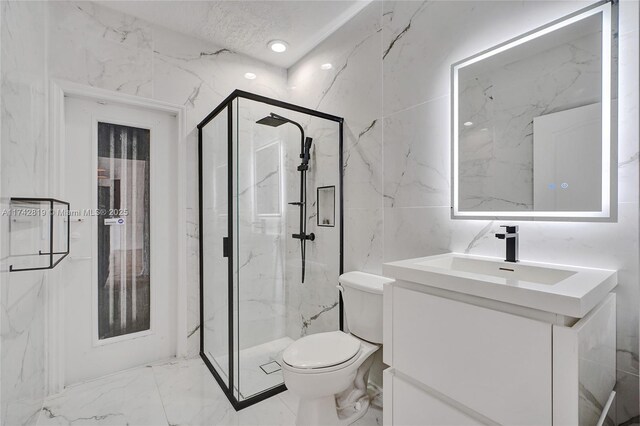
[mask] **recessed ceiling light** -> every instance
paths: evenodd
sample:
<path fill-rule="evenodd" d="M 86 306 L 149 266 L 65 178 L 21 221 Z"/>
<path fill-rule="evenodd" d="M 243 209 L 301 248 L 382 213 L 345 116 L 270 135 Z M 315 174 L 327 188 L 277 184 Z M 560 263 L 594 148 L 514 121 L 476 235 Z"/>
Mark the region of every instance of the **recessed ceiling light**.
<path fill-rule="evenodd" d="M 469 127 L 473 125 L 473 122 L 469 121 L 465 122 L 462 124 L 467 127 Z"/>
<path fill-rule="evenodd" d="M 256 78 L 257 76 L 256 74 L 249 72 L 248 72 L 244 74 L 244 77 L 249 80 L 252 80 Z"/>
<path fill-rule="evenodd" d="M 330 63 L 327 63 L 323 64 L 319 67 L 323 70 L 329 70 L 333 68 L 332 64 Z"/>
<path fill-rule="evenodd" d="M 287 49 L 287 43 L 283 41 L 279 40 L 273 40 L 268 43 L 268 47 L 274 52 L 279 53 L 285 52 Z"/>

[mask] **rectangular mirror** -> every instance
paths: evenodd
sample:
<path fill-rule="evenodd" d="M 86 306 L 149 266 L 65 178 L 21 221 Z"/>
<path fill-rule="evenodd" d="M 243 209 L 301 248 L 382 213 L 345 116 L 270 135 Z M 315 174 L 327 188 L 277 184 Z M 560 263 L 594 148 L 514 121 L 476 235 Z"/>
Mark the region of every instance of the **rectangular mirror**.
<path fill-rule="evenodd" d="M 616 123 L 616 14 L 611 2 L 600 2 L 569 16 L 452 65 L 452 218 L 476 218 L 569 220 L 615 220 L 617 192 Z"/>

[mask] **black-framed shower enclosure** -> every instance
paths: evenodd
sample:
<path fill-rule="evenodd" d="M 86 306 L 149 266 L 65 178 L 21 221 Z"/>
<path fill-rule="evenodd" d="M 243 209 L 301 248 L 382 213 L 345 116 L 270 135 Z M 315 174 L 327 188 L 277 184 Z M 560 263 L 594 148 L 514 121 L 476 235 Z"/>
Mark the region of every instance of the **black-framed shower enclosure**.
<path fill-rule="evenodd" d="M 200 290 L 200 355 L 236 410 L 241 409 L 285 390 L 281 367 L 281 354 L 287 346 L 304 335 L 342 329 L 342 299 L 336 288 L 338 277 L 343 271 L 343 118 L 247 92 L 236 90 L 198 125 Z M 335 186 L 335 227 L 317 226 L 317 189 Z"/>

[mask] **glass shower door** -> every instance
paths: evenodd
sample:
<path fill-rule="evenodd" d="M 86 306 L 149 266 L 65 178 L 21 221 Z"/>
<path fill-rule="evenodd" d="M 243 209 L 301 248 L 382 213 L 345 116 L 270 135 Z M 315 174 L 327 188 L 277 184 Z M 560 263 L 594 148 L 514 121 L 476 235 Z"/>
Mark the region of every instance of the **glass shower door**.
<path fill-rule="evenodd" d="M 238 90 L 199 124 L 201 328 L 201 356 L 235 408 L 240 409 L 285 390 L 282 369 L 282 352 L 294 341 L 308 334 L 341 329 L 339 294 L 335 287 L 342 268 L 341 178 L 342 120 L 337 117 Z M 317 193 L 321 190 L 334 196 L 325 196 L 318 206 Z"/>
<path fill-rule="evenodd" d="M 230 298 L 232 294 L 229 290 L 229 275 L 228 242 L 230 217 L 228 212 L 229 174 L 228 148 L 229 122 L 232 112 L 230 107 L 224 109 L 201 130 L 200 156 L 201 160 L 200 181 L 201 207 L 200 211 L 201 237 L 201 256 L 207 262 L 201 262 L 201 282 L 206 284 L 201 286 L 201 350 L 227 387 L 231 386 L 230 381 L 230 347 L 229 318 Z"/>
<path fill-rule="evenodd" d="M 284 157 L 286 144 L 299 145 L 299 137 L 287 127 L 273 127 L 261 125 L 256 122 L 271 112 L 287 114 L 285 110 L 251 100 L 239 99 L 236 111 L 238 144 L 234 145 L 236 164 L 236 191 L 234 199 L 237 220 L 234 227 L 236 238 L 236 294 L 234 306 L 238 313 L 236 332 L 235 370 L 238 400 L 245 400 L 284 383 L 281 368 L 281 352 L 294 341 L 286 332 L 286 282 L 285 278 L 287 249 L 286 203 L 299 195 L 287 194 L 285 190 Z"/>

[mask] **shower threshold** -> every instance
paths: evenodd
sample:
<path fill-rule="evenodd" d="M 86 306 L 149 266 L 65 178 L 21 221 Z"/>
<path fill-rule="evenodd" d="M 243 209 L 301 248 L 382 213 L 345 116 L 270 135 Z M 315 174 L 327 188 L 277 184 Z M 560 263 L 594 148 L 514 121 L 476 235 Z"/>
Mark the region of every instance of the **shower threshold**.
<path fill-rule="evenodd" d="M 240 350 L 237 370 L 240 374 L 239 378 L 236 376 L 234 392 L 240 396 L 239 400 L 245 400 L 253 396 L 275 387 L 284 383 L 281 367 L 282 359 L 282 353 L 294 340 L 288 337 L 283 337 L 265 343 Z M 228 365 L 228 355 L 215 357 L 212 353 L 208 353 L 209 359 L 213 361 L 218 371 L 223 373 L 222 375 L 227 382 L 227 376 L 221 366 Z"/>

